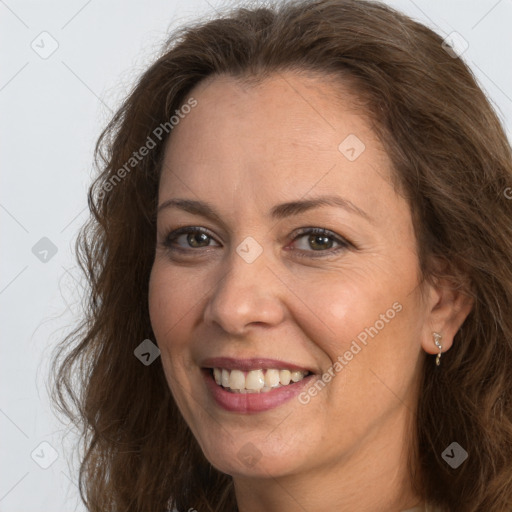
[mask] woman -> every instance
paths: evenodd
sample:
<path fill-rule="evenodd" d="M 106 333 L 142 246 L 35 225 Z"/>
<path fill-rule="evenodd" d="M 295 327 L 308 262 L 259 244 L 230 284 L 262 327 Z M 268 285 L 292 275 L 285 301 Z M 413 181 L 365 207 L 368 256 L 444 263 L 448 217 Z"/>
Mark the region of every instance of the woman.
<path fill-rule="evenodd" d="M 501 512 L 512 509 L 512 273 L 508 258 L 512 251 L 511 204 L 506 193 L 512 182 L 511 148 L 494 111 L 463 62 L 432 31 L 384 5 L 365 1 L 319 0 L 266 8 L 242 9 L 182 30 L 172 37 L 161 56 L 145 73 L 97 143 L 101 172 L 88 193 L 92 217 L 78 238 L 79 260 L 92 286 L 84 323 L 66 339 L 78 342 L 63 361 L 55 358 L 57 398 L 68 415 L 81 423 L 86 450 L 80 476 L 82 496 L 90 511 L 233 511 L 292 510 Z M 78 370 L 83 391 L 73 388 Z"/>

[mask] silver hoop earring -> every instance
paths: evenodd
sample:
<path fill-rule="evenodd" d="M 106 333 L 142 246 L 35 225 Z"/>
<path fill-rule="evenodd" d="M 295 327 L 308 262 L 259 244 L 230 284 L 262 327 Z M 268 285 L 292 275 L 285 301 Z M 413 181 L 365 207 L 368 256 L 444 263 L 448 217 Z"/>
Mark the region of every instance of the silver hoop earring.
<path fill-rule="evenodd" d="M 434 340 L 435 345 L 439 348 L 439 354 L 437 354 L 436 359 L 436 365 L 439 366 L 440 364 L 440 360 L 442 353 L 442 346 L 440 342 L 441 338 L 442 340 L 442 335 L 436 332 L 433 332 Z"/>

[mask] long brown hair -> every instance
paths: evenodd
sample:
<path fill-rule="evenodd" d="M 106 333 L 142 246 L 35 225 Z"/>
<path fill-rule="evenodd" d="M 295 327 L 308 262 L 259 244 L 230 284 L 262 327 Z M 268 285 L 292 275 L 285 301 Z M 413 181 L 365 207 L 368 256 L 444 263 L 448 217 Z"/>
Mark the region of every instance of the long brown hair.
<path fill-rule="evenodd" d="M 220 473 L 206 460 L 172 398 L 160 361 L 144 367 L 133 352 L 144 339 L 154 340 L 148 310 L 148 281 L 155 253 L 157 196 L 164 146 L 173 129 L 169 120 L 190 98 L 192 89 L 204 78 L 223 73 L 246 79 L 258 79 L 287 70 L 303 70 L 336 77 L 360 98 L 394 166 L 394 180 L 410 204 L 418 245 L 422 277 L 429 280 L 435 278 L 434 257 L 447 263 L 443 275 L 475 300 L 472 310 L 455 337 L 453 348 L 444 354 L 439 368 L 425 355 L 410 472 L 419 495 L 443 511 L 494 512 L 512 511 L 512 239 L 512 203 L 505 192 L 512 184 L 512 149 L 493 109 L 463 61 L 447 52 L 439 35 L 383 4 L 360 0 L 321 0 L 284 3 L 272 8 L 237 8 L 214 19 L 176 30 L 157 59 L 142 76 L 98 140 L 95 159 L 99 172 L 87 195 L 92 217 L 82 228 L 76 243 L 77 259 L 90 285 L 84 304 L 84 320 L 60 344 L 54 358 L 54 403 L 79 427 L 85 452 L 80 467 L 80 494 L 90 511 L 159 512 L 175 506 L 180 511 L 237 511 L 231 476 Z M 441 454 L 454 440 L 470 454 L 458 469 L 451 469 Z M 145 156 L 133 156 L 144 146 L 152 146 Z"/>

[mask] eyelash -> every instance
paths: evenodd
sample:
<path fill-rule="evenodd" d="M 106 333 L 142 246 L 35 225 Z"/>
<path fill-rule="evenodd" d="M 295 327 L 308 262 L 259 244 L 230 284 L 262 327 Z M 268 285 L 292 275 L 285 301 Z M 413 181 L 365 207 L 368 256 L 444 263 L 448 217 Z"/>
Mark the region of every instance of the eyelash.
<path fill-rule="evenodd" d="M 331 231 L 324 228 L 303 228 L 299 229 L 292 241 L 295 241 L 305 235 L 323 235 L 333 239 L 340 247 L 328 249 L 324 251 L 307 251 L 299 250 L 296 256 L 300 257 L 319 258 L 332 256 L 342 251 L 354 246 L 351 242 L 337 235 Z M 168 233 L 162 244 L 168 251 L 176 252 L 189 253 L 202 248 L 183 248 L 172 244 L 180 236 L 184 234 L 195 233 L 204 234 L 213 239 L 208 230 L 204 228 L 196 226 L 190 226 L 177 229 Z M 317 253 L 317 255 L 310 255 L 311 252 Z M 203 250 L 210 246 L 202 247 Z M 309 253 L 304 255 L 304 252 Z"/>

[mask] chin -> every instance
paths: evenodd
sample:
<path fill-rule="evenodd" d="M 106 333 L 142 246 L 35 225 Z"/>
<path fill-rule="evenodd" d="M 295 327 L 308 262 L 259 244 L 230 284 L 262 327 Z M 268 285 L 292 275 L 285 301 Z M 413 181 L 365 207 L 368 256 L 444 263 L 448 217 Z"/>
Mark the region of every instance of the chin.
<path fill-rule="evenodd" d="M 240 435 L 224 444 L 217 442 L 211 445 L 211 450 L 202 445 L 204 455 L 217 470 L 232 476 L 242 476 L 256 478 L 262 478 L 277 477 L 296 472 L 302 466 L 307 466 L 303 459 L 304 455 L 300 454 L 292 447 L 285 447 L 281 444 L 277 445 L 271 442 L 257 441 L 254 437 L 249 435 L 245 441 Z"/>

